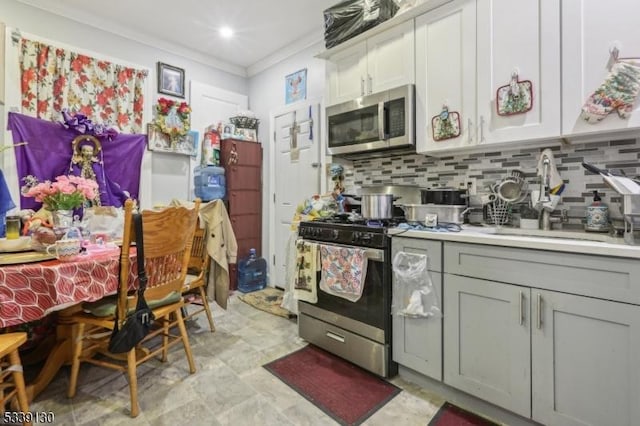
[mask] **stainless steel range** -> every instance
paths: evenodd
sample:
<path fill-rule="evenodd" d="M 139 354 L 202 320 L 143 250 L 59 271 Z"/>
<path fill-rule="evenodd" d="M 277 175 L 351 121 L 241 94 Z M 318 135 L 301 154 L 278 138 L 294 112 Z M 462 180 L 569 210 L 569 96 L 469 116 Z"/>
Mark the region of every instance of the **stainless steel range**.
<path fill-rule="evenodd" d="M 339 218 L 323 222 L 301 222 L 298 235 L 307 241 L 333 246 L 366 248 L 368 262 L 362 297 L 358 301 L 354 302 L 326 293 L 318 288 L 318 302 L 315 304 L 299 301 L 299 336 L 318 346 L 382 377 L 390 377 L 397 374 L 397 364 L 392 361 L 391 312 L 391 238 L 387 234 L 385 224 L 376 223 L 371 225 L 342 222 Z"/>

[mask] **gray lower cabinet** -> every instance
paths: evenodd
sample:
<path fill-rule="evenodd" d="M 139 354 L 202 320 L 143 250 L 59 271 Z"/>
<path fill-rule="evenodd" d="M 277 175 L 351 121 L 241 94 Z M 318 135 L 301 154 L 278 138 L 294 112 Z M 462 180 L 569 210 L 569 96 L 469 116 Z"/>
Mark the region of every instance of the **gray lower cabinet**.
<path fill-rule="evenodd" d="M 444 310 L 446 314 L 444 321 L 444 382 L 454 387 L 526 417 L 531 417 L 530 311 L 528 308 L 530 296 L 530 289 L 522 287 L 444 273 Z"/>
<path fill-rule="evenodd" d="M 445 243 L 443 285 L 444 309 L 444 380 L 447 384 L 546 425 L 563 426 L 637 425 L 640 420 L 640 307 L 636 295 L 640 294 L 639 265 L 637 260 L 598 256 L 565 254 L 559 255 L 542 251 L 453 243 Z"/>
<path fill-rule="evenodd" d="M 393 360 L 406 367 L 437 380 L 442 380 L 442 317 L 416 318 L 410 318 L 394 315 L 392 320 L 393 330 Z M 415 254 L 424 254 L 428 256 L 428 266 L 430 277 L 442 306 L 442 275 L 441 271 L 442 251 L 442 242 L 398 237 L 393 237 L 392 242 L 392 258 L 398 252 L 402 251 Z"/>
<path fill-rule="evenodd" d="M 532 289 L 534 313 L 532 324 L 532 395 L 533 419 L 544 424 L 580 426 L 589 425 L 637 425 L 640 420 L 640 307 L 632 305 L 548 291 Z"/>

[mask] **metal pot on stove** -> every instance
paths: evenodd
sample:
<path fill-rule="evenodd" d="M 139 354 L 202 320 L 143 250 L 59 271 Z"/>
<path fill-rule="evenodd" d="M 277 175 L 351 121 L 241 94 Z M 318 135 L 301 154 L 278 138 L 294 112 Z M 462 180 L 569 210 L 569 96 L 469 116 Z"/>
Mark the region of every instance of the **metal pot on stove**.
<path fill-rule="evenodd" d="M 375 220 L 392 219 L 394 216 L 394 201 L 399 198 L 391 194 L 363 194 L 361 197 L 361 216 L 365 219 Z"/>

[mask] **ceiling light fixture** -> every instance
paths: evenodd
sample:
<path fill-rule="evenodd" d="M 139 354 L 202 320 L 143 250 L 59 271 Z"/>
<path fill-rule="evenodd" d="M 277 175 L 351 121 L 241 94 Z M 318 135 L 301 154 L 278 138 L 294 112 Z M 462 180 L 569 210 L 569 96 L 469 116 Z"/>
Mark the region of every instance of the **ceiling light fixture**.
<path fill-rule="evenodd" d="M 225 26 L 225 27 L 220 28 L 219 32 L 222 37 L 228 39 L 232 37 L 233 35 L 233 30 L 229 27 Z"/>

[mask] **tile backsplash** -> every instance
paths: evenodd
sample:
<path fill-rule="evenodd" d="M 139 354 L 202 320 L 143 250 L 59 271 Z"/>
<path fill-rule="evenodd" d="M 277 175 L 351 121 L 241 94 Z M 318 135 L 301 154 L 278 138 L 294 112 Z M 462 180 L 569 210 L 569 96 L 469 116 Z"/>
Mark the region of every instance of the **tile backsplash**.
<path fill-rule="evenodd" d="M 345 188 L 349 188 L 364 185 L 417 185 L 423 188 L 442 186 L 464 188 L 466 178 L 475 178 L 478 193 L 489 193 L 489 187 L 508 175 L 512 169 L 522 170 L 530 189 L 537 188 L 539 181 L 536 172 L 539 154 L 545 147 L 510 150 L 493 150 L 480 153 L 454 154 L 438 158 L 421 155 L 404 155 L 362 160 L 355 160 L 352 164 L 345 167 Z M 615 192 L 605 185 L 601 177 L 586 171 L 580 164 L 584 161 L 593 164 L 600 168 L 622 172 L 631 178 L 640 175 L 640 139 L 595 142 L 584 144 L 555 144 L 547 146 L 553 151 L 556 167 L 566 186 L 558 209 L 567 209 L 571 223 L 578 224 L 585 214 L 585 209 L 592 201 L 593 190 L 598 190 L 604 203 L 610 204 L 612 218 L 619 218 L 618 202 L 619 198 Z"/>

